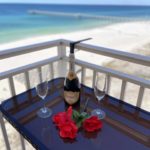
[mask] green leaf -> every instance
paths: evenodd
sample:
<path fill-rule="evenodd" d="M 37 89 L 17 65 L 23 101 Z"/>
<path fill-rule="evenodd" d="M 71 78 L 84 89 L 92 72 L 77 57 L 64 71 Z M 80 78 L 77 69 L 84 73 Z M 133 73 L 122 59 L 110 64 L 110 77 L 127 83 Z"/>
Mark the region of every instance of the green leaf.
<path fill-rule="evenodd" d="M 85 112 L 79 113 L 79 112 L 74 110 L 73 113 L 73 119 L 76 123 L 77 127 L 80 128 L 84 120 L 90 116 Z"/>
<path fill-rule="evenodd" d="M 82 124 L 82 121 L 78 121 L 76 124 L 78 128 L 80 128 Z"/>
<path fill-rule="evenodd" d="M 80 115 L 80 113 L 78 111 L 74 110 L 73 111 L 73 116 L 72 117 L 75 122 L 76 122 L 76 119 L 77 121 Z"/>

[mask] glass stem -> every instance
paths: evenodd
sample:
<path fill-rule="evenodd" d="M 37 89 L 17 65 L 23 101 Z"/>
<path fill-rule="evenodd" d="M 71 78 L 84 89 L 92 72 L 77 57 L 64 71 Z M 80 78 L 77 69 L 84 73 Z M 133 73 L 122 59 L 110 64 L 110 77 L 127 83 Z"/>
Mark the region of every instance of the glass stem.
<path fill-rule="evenodd" d="M 100 108 L 100 100 L 98 100 L 98 104 Z"/>
<path fill-rule="evenodd" d="M 46 107 L 45 103 L 44 103 L 42 111 L 44 114 L 46 111 Z M 43 100 L 44 102 L 44 99 Z"/>

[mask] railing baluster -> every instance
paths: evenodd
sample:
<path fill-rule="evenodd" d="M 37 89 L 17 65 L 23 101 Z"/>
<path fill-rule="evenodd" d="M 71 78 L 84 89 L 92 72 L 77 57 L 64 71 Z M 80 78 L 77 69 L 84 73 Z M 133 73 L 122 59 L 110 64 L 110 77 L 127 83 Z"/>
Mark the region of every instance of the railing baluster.
<path fill-rule="evenodd" d="M 145 88 L 142 86 L 140 86 L 138 97 L 136 105 L 137 107 L 141 108 L 142 101 L 144 93 Z"/>
<path fill-rule="evenodd" d="M 123 111 L 123 106 L 122 108 L 123 104 L 122 101 L 124 101 L 125 93 L 127 82 L 124 80 L 122 80 L 121 90 L 120 97 L 120 102 L 119 107 L 120 111 Z"/>
<path fill-rule="evenodd" d="M 94 69 L 93 74 L 92 85 L 93 89 L 95 85 L 96 74 L 96 71 Z"/>
<path fill-rule="evenodd" d="M 84 67 L 82 67 L 81 76 L 81 83 L 84 84 L 85 82 L 85 71 L 86 71 Z"/>
<path fill-rule="evenodd" d="M 12 75 L 11 77 L 9 77 L 8 81 L 9 79 L 9 86 L 11 94 L 12 97 L 16 95 L 16 93 L 14 83 Z"/>
<path fill-rule="evenodd" d="M 51 74 L 51 79 L 55 78 L 54 77 L 54 74 L 53 63 L 50 63 L 49 65 L 51 72 L 50 70 Z"/>
<path fill-rule="evenodd" d="M 42 70 L 41 66 L 37 68 L 39 79 L 39 80 L 41 84 L 43 80 L 42 79 Z"/>
<path fill-rule="evenodd" d="M 0 120 L 1 128 L 4 140 L 6 148 L 8 149 L 6 150 L 11 150 L 9 142 L 8 137 L 5 126 L 5 123 L 4 122 L 2 113 L 0 111 Z"/>
<path fill-rule="evenodd" d="M 127 83 L 124 79 L 122 82 L 120 97 L 120 100 L 123 101 L 125 96 L 126 84 Z"/>
<path fill-rule="evenodd" d="M 51 73 L 49 72 L 51 72 L 50 68 L 50 64 L 48 64 L 48 70 L 49 74 L 48 72 L 49 77 L 48 75 L 49 79 L 49 80 L 53 79 L 51 77 Z"/>
<path fill-rule="evenodd" d="M 139 109 L 138 108 L 141 108 L 142 101 L 144 93 L 145 88 L 142 86 L 140 86 L 138 97 L 136 105 L 137 107 L 137 109 L 136 109 L 134 114 L 136 118 L 137 117 L 138 119 L 139 115 Z"/>
<path fill-rule="evenodd" d="M 31 85 L 30 85 L 29 72 L 27 71 L 23 74 L 25 74 L 25 81 L 27 91 L 29 88 L 30 90 Z"/>
<path fill-rule="evenodd" d="M 106 75 L 107 81 L 107 85 L 106 94 L 109 94 L 111 83 L 111 78 L 109 74 Z"/>
<path fill-rule="evenodd" d="M 110 90 L 111 82 L 111 78 L 109 74 L 106 74 L 106 78 L 107 80 L 106 85 L 107 83 L 106 88 L 106 94 L 108 95 Z M 104 104 L 108 104 L 109 103 L 108 99 L 109 101 L 108 97 L 106 97 L 104 102 L 106 103 Z"/>
<path fill-rule="evenodd" d="M 20 141 L 22 146 L 22 150 L 26 150 L 25 145 L 25 141 L 21 134 L 20 135 Z"/>
<path fill-rule="evenodd" d="M 17 95 L 16 94 L 14 83 L 13 77 L 11 77 L 13 76 L 9 77 L 9 85 L 12 97 L 13 96 Z M 25 147 L 24 139 L 20 139 L 22 148 L 22 150 L 26 150 L 24 149 Z"/>

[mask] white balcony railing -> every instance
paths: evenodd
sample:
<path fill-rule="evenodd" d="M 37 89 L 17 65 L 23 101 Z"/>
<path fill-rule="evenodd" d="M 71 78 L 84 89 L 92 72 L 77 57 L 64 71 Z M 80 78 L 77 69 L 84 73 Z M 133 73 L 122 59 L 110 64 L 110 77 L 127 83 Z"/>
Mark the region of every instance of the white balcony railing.
<path fill-rule="evenodd" d="M 20 74 L 24 74 L 24 77 L 26 90 L 31 88 L 31 81 L 29 73 L 32 69 L 37 69 L 38 72 L 44 65 L 48 65 L 50 70 L 50 78 L 55 78 L 55 71 L 56 67 L 54 66 L 54 62 L 58 62 L 57 69 L 57 73 L 58 73 L 60 77 L 64 77 L 66 73 L 67 69 L 68 58 L 67 53 L 67 49 L 69 45 L 70 41 L 62 39 L 58 40 L 42 43 L 20 47 L 12 49 L 1 51 L 0 52 L 0 60 L 5 59 L 11 58 L 12 57 L 30 53 L 33 52 L 38 51 L 49 48 L 57 48 L 57 55 L 53 57 L 35 62 L 31 64 L 21 66 L 14 69 L 11 69 L 0 73 L 0 81 L 8 78 L 10 92 L 12 96 L 16 95 L 16 91 L 14 79 L 13 77 L 16 75 Z M 142 103 L 145 88 L 146 89 L 150 89 L 150 81 L 148 80 L 131 75 L 123 73 L 118 71 L 91 63 L 78 59 L 76 59 L 75 63 L 80 67 L 77 73 L 81 73 L 81 80 L 83 84 L 85 81 L 86 74 L 86 70 L 87 68 L 91 70 L 92 70 L 93 74 L 92 79 L 92 87 L 95 80 L 96 72 L 101 72 L 107 75 L 108 80 L 107 93 L 109 94 L 110 89 L 111 85 L 111 78 L 114 77 L 120 79 L 122 82 L 120 93 L 120 100 L 124 102 L 125 92 L 127 87 L 127 83 L 133 83 L 139 86 L 139 90 L 136 102 L 136 106 L 140 108 Z M 106 48 L 94 46 L 86 44 L 79 44 L 76 46 L 76 50 L 77 49 L 88 52 L 97 54 L 98 55 L 102 55 L 134 63 L 149 67 L 150 67 L 150 58 L 145 56 L 138 55 Z M 3 115 L 1 113 L 0 115 L 0 119 L 1 127 L 5 143 L 7 150 L 10 150 L 11 148 L 7 134 L 5 126 L 5 123 L 3 119 Z M 23 139 L 21 135 L 21 141 L 22 149 L 25 150 L 25 145 Z"/>

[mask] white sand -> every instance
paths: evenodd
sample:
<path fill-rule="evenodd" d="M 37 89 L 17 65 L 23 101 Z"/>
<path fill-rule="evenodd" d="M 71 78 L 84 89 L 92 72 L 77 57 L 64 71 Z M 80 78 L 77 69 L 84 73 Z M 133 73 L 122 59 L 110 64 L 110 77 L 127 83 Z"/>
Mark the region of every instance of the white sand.
<path fill-rule="evenodd" d="M 31 38 L 6 44 L 1 44 L 0 47 L 0 51 L 3 50 L 11 48 L 18 47 L 35 43 L 54 40 L 55 39 L 59 39 L 61 38 L 71 40 L 78 40 L 84 38 L 91 37 L 94 39 L 85 42 L 94 45 L 116 49 L 123 51 L 132 51 L 132 49 L 141 47 L 143 45 L 149 42 L 150 42 L 150 22 L 146 21 L 147 22 L 137 22 L 121 23 L 115 24 L 101 28 L 92 29 L 84 31 L 75 32 L 69 33 L 59 34 L 46 36 L 38 37 Z M 41 52 L 40 55 L 37 53 L 34 58 L 32 54 L 24 59 L 22 56 L 17 58 L 17 61 L 14 61 L 14 59 L 6 60 L 0 60 L 0 72 L 5 71 L 14 67 L 18 67 L 25 64 L 34 62 L 42 58 L 47 58 L 51 56 L 53 52 L 52 53 L 48 52 Z M 86 60 L 91 62 L 91 60 L 96 60 L 97 56 L 92 54 L 90 55 L 86 55 Z M 81 52 L 77 54 L 77 57 L 84 58 L 85 56 L 85 52 Z M 101 62 L 98 63 L 102 65 L 102 62 L 107 60 L 106 58 L 102 57 L 101 58 Z"/>
<path fill-rule="evenodd" d="M 150 41 L 150 35 L 149 37 L 150 31 L 150 21 L 146 21 L 144 22 L 135 22 L 123 23 L 119 23 L 111 25 L 104 27 L 94 29 L 90 29 L 85 31 L 81 31 L 68 33 L 58 34 L 46 36 L 36 37 L 23 40 L 6 44 L 1 44 L 0 46 L 0 50 L 6 49 L 14 47 L 17 47 L 30 44 L 37 43 L 45 41 L 49 41 L 62 38 L 70 40 L 78 40 L 83 38 L 92 37 L 93 39 L 89 41 L 85 42 L 91 44 L 96 45 L 122 50 L 129 51 L 133 48 L 143 44 Z"/>

